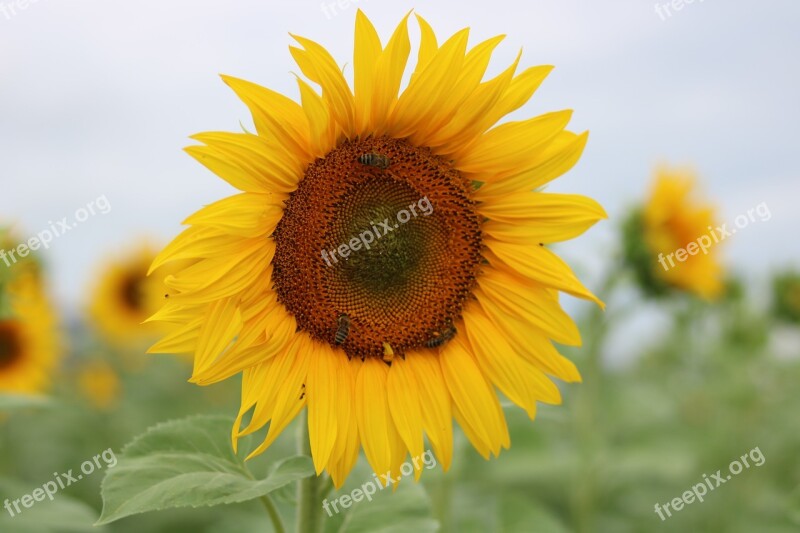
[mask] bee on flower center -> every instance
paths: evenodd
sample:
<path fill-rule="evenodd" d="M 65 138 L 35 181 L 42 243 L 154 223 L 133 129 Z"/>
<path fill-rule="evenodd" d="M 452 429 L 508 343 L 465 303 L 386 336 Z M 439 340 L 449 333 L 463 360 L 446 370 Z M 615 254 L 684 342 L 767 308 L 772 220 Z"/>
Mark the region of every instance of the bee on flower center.
<path fill-rule="evenodd" d="M 339 315 L 338 323 L 338 327 L 337 331 L 335 335 L 335 344 L 340 345 L 344 343 L 349 333 L 351 323 L 349 317 L 345 314 Z"/>
<path fill-rule="evenodd" d="M 364 165 L 368 166 L 372 166 L 381 169 L 385 169 L 389 167 L 391 163 L 390 159 L 386 156 L 382 154 L 376 153 L 365 153 L 360 156 L 358 160 Z"/>
<path fill-rule="evenodd" d="M 425 342 L 425 346 L 428 348 L 436 348 L 441 346 L 448 341 L 454 337 L 457 331 L 452 325 L 448 325 L 440 332 L 434 332 L 434 336 Z"/>

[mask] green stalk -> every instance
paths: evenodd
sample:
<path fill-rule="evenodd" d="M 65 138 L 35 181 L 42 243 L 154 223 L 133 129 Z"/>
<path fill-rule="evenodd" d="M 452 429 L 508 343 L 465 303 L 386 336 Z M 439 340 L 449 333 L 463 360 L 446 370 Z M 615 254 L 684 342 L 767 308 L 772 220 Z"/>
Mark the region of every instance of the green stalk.
<path fill-rule="evenodd" d="M 322 512 L 321 505 L 322 491 L 320 487 L 322 483 L 320 477 L 313 475 L 298 481 L 297 533 L 318 533 L 321 529 L 321 523 Z M 303 414 L 300 418 L 300 424 L 297 431 L 297 453 L 311 457 L 310 443 L 307 426 L 307 415 Z"/>
<path fill-rule="evenodd" d="M 602 434 L 603 429 L 597 418 L 603 389 L 604 373 L 602 358 L 602 350 L 609 331 L 610 316 L 598 308 L 593 308 L 589 316 L 584 348 L 585 362 L 583 381 L 579 389 L 576 410 L 576 432 L 580 449 L 578 465 L 573 482 L 573 500 L 572 504 L 576 532 L 586 533 L 596 530 L 595 518 L 597 493 L 599 484 L 597 455 L 602 451 L 604 438 Z M 600 299 L 607 302 L 621 278 L 622 268 L 612 268 L 597 293 Z"/>
<path fill-rule="evenodd" d="M 269 495 L 263 495 L 260 499 L 271 519 L 275 533 L 284 533 L 286 531 L 281 518 L 275 505 Z"/>

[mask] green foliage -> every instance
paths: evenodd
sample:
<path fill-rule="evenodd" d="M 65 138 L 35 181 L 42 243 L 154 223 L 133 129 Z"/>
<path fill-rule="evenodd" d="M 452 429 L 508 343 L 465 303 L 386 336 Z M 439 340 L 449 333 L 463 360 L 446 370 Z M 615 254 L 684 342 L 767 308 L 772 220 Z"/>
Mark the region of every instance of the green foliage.
<path fill-rule="evenodd" d="M 238 503 L 262 497 L 292 482 L 314 474 L 311 458 L 299 456 L 288 458 L 276 464 L 265 479 L 254 479 L 241 460 L 233 452 L 230 442 L 231 419 L 217 416 L 199 416 L 165 423 L 152 428 L 125 447 L 116 466 L 108 471 L 102 485 L 103 509 L 99 524 L 106 524 L 134 514 L 177 507 L 194 507 Z"/>
<path fill-rule="evenodd" d="M 658 297 L 666 295 L 669 291 L 669 287 L 655 274 L 654 269 L 658 267 L 652 253 L 644 239 L 644 231 L 641 211 L 635 210 L 624 220 L 622 227 L 622 252 L 625 263 L 637 279 L 639 287 L 650 296 Z"/>
<path fill-rule="evenodd" d="M 58 493 L 52 501 L 48 499 L 34 503 L 32 507 L 26 509 L 20 505 L 22 512 L 13 516 L 4 509 L 0 509 L 0 531 L 18 533 L 41 533 L 72 532 L 76 533 L 91 532 L 104 533 L 106 529 L 93 526 L 96 516 L 94 509 L 85 503 L 67 495 Z M 0 494 L 12 501 L 26 494 L 30 494 L 36 488 L 24 483 L 0 478 Z"/>
<path fill-rule="evenodd" d="M 343 521 L 337 526 L 335 520 L 327 523 L 336 527 L 327 527 L 325 531 L 331 533 L 403 533 L 409 531 L 414 531 L 418 533 L 433 533 L 438 531 L 438 522 L 431 517 L 431 510 L 430 501 L 423 487 L 408 480 L 399 483 L 396 491 L 392 492 L 391 487 L 377 492 L 372 498 L 372 502 L 363 500 L 345 512 Z M 339 492 L 347 495 L 347 490 Z"/>
<path fill-rule="evenodd" d="M 773 311 L 778 318 L 787 322 L 798 324 L 800 321 L 800 274 L 793 272 L 784 272 L 773 279 Z"/>
<path fill-rule="evenodd" d="M 617 304 L 612 294 L 605 313 L 593 312 L 583 321 L 584 347 L 562 350 L 581 369 L 583 384 L 561 384 L 563 406 L 540 405 L 535 423 L 519 409 L 503 403 L 513 446 L 496 458 L 485 462 L 456 429 L 453 468 L 444 475 L 439 468 L 425 471 L 419 484 L 403 479 L 395 493 L 388 488 L 329 517 L 322 512 L 324 533 L 393 532 L 601 532 L 682 531 L 787 533 L 800 530 L 800 431 L 798 427 L 800 358 L 773 354 L 774 316 L 758 305 L 751 286 L 740 280 L 740 288 L 712 307 L 686 298 Z M 21 496 L 110 446 L 117 451 L 118 464 L 107 472 L 100 501 L 100 471 L 12 519 L 0 508 L 0 532 L 105 531 L 116 533 L 214 533 L 270 531 L 262 497 L 267 494 L 290 532 L 294 530 L 297 480 L 313 474 L 309 459 L 293 456 L 296 421 L 264 454 L 244 464 L 230 448 L 231 413 L 239 406 L 238 379 L 203 388 L 188 384 L 189 364 L 178 358 L 115 353 L 111 348 L 88 341 L 84 329 L 74 328 L 72 345 L 74 352 L 49 397 L 0 396 L 0 473 L 16 481 L 0 481 L 0 500 Z M 766 458 L 763 466 L 746 469 L 734 479 L 662 522 L 654 511 L 654 504 L 667 502 L 758 445 Z M 122 391 L 118 404 L 107 410 L 94 409 L 81 395 L 73 375 L 88 356 L 109 360 L 119 373 Z M 621 310 L 634 317 L 642 309 L 661 313 L 663 327 L 636 345 L 636 357 L 626 364 L 609 364 L 616 355 L 612 335 L 642 335 L 620 317 Z M 334 499 L 373 479 L 362 456 L 344 488 L 323 497 Z M 102 529 L 92 528 L 103 503 Z M 189 413 L 211 413 L 207 416 L 182 419 Z"/>
<path fill-rule="evenodd" d="M 28 408 L 39 408 L 48 406 L 50 403 L 50 399 L 44 396 L 13 394 L 0 394 L 0 412 L 4 412 Z"/>

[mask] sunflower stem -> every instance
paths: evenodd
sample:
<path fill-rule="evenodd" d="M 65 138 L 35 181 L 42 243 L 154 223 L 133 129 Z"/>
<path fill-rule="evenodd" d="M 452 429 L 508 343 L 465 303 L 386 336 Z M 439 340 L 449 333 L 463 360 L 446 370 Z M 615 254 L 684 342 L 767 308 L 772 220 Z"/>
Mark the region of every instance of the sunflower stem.
<path fill-rule="evenodd" d="M 602 431 L 603 425 L 597 420 L 598 410 L 604 385 L 604 371 L 602 359 L 602 350 L 609 331 L 609 319 L 600 308 L 594 308 L 589 315 L 585 346 L 585 367 L 583 383 L 580 389 L 576 410 L 577 424 L 576 430 L 580 443 L 580 458 L 573 490 L 573 508 L 576 532 L 585 533 L 596 530 L 595 517 L 596 500 L 599 486 L 598 457 L 602 452 L 604 441 Z M 598 290 L 596 295 L 607 303 L 621 278 L 622 269 L 612 268 Z"/>
<path fill-rule="evenodd" d="M 454 531 L 452 521 L 451 507 L 452 503 L 452 491 L 451 476 L 441 475 L 436 486 L 436 491 L 434 494 L 434 513 L 439 522 L 441 533 L 451 533 Z"/>
<path fill-rule="evenodd" d="M 321 529 L 321 505 L 322 493 L 320 489 L 321 481 L 318 476 L 314 475 L 298 481 L 297 533 L 318 533 Z M 310 444 L 306 414 L 301 416 L 297 434 L 297 452 L 302 455 L 311 456 Z"/>
<path fill-rule="evenodd" d="M 285 533 L 285 528 L 279 513 L 273 501 L 268 495 L 263 495 L 260 499 L 271 519 L 275 533 Z"/>

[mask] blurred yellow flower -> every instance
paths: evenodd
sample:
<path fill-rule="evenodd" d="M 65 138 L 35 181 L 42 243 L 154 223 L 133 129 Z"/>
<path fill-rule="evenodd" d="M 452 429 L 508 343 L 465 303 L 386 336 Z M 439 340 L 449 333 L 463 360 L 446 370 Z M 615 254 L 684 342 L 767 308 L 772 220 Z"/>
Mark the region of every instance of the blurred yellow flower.
<path fill-rule="evenodd" d="M 625 229 L 626 259 L 636 271 L 640 282 L 646 291 L 659 294 L 670 288 L 689 292 L 707 300 L 713 300 L 720 296 L 724 287 L 723 270 L 718 260 L 718 239 L 713 207 L 695 198 L 696 177 L 690 170 L 664 167 L 657 168 L 651 192 L 642 209 L 634 213 L 629 219 Z"/>
<path fill-rule="evenodd" d="M 121 384 L 116 372 L 107 362 L 96 360 L 87 362 L 83 365 L 79 372 L 78 379 L 78 385 L 82 393 L 95 408 L 102 410 L 113 408 L 116 404 L 120 395 Z"/>
<path fill-rule="evenodd" d="M 536 191 L 571 168 L 580 157 L 588 135 L 568 132 L 569 110 L 496 126 L 496 122 L 528 101 L 552 67 L 533 67 L 515 75 L 518 61 L 496 77 L 482 82 L 493 51 L 503 37 L 494 37 L 467 51 L 468 28 L 460 31 L 440 45 L 431 27 L 420 16 L 421 42 L 418 62 L 407 87 L 399 94 L 410 50 L 406 17 L 383 49 L 372 22 L 359 10 L 356 19 L 353 93 L 334 58 L 320 45 L 301 36 L 290 50 L 303 74 L 322 88 L 321 95 L 299 77 L 301 104 L 254 83 L 223 77 L 251 111 L 258 134 L 213 132 L 193 137 L 204 144 L 186 151 L 242 192 L 208 206 L 185 220 L 190 226 L 157 257 L 154 269 L 174 259 L 196 259 L 197 263 L 166 280 L 174 292 L 158 318 L 183 323 L 150 351 L 195 354 L 192 382 L 210 385 L 243 371 L 242 404 L 233 432 L 234 441 L 269 424 L 266 439 L 250 456 L 263 452 L 306 406 L 311 453 L 318 473 L 327 468 L 337 487 L 342 485 L 362 448 L 376 473 L 397 472 L 408 454 L 420 458 L 424 431 L 445 470 L 452 459 L 452 421 L 455 417 L 476 449 L 486 458 L 511 444 L 495 386 L 534 418 L 538 402 L 560 404 L 560 392 L 550 377 L 572 382 L 581 380 L 575 365 L 557 352 L 551 341 L 580 345 L 578 328 L 558 304 L 559 291 L 600 303 L 562 260 L 544 246 L 576 237 L 607 215 L 595 201 L 577 195 L 544 193 Z M 240 423 L 252 409 L 249 424 L 243 430 Z"/>
<path fill-rule="evenodd" d="M 58 336 L 55 312 L 45 292 L 40 274 L 34 270 L 24 269 L 4 278 L 0 285 L 0 391 L 4 392 L 33 394 L 46 391 L 50 384 L 52 375 L 57 365 L 59 352 Z"/>
<path fill-rule="evenodd" d="M 148 277 L 148 269 L 156 255 L 155 249 L 151 246 L 144 244 L 125 255 L 109 260 L 102 268 L 97 283 L 92 291 L 89 311 L 91 319 L 105 339 L 115 345 L 127 345 L 133 343 L 150 341 L 164 330 L 158 325 L 147 321 L 160 307 L 165 299 L 169 297 L 169 290 L 164 283 L 164 278 L 172 271 L 168 267 Z"/>

